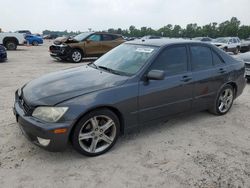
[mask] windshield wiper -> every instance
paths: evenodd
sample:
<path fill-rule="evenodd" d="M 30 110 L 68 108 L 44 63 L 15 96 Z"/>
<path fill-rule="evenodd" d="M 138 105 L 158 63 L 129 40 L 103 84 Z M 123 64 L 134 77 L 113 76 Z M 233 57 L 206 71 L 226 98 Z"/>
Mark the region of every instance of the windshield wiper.
<path fill-rule="evenodd" d="M 114 74 L 121 75 L 125 75 L 127 74 L 119 71 L 116 71 L 116 70 L 103 66 L 98 66 L 98 68 L 102 69 Z"/>
<path fill-rule="evenodd" d="M 92 62 L 87 65 L 95 68 L 98 69 L 98 66 L 93 62 Z M 94 66 L 91 66 L 92 65 Z"/>

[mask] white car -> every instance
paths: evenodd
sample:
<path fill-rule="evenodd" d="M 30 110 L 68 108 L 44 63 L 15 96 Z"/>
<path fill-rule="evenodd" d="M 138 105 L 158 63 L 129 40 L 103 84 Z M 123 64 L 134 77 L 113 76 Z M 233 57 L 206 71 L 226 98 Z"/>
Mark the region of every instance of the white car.
<path fill-rule="evenodd" d="M 238 58 L 244 61 L 245 63 L 245 71 L 246 69 L 245 73 L 246 77 L 248 80 L 249 82 L 250 80 L 250 52 L 245 52 L 247 53 L 242 53 L 236 56 Z"/>
<path fill-rule="evenodd" d="M 240 50 L 241 46 L 241 42 L 239 38 L 237 37 L 221 37 L 216 39 L 211 43 L 213 44 L 227 52 L 233 52 L 234 54 L 238 54 Z"/>
<path fill-rule="evenodd" d="M 26 44 L 25 34 L 18 33 L 4 32 L 2 33 L 0 33 L 0 44 L 1 44 L 7 48 L 7 50 L 16 50 L 17 46 L 18 45 L 22 45 Z"/>

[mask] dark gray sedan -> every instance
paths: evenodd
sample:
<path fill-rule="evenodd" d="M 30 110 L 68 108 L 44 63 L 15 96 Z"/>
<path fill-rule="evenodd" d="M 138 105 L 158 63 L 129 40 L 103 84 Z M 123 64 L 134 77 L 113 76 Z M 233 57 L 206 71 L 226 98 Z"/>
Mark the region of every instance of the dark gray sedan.
<path fill-rule="evenodd" d="M 184 40 L 152 39 L 127 42 L 112 50 L 93 63 L 76 68 L 64 70 L 41 77 L 28 83 L 16 92 L 15 96 L 14 113 L 22 131 L 32 142 L 51 151 L 58 151 L 64 149 L 69 141 L 77 151 L 88 156 L 96 156 L 108 151 L 115 143 L 119 135 L 140 126 L 148 124 L 154 124 L 164 121 L 172 116 L 186 112 L 207 110 L 218 115 L 224 115 L 229 111 L 235 98 L 241 94 L 246 84 L 244 76 L 245 68 L 243 62 L 234 59 L 221 50 L 212 45 L 204 43 Z"/>

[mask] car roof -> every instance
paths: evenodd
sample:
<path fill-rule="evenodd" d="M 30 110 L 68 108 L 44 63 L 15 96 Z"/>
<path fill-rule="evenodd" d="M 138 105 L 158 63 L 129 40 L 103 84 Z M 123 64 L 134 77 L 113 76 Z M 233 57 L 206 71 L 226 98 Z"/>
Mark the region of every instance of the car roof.
<path fill-rule="evenodd" d="M 159 39 L 140 39 L 126 42 L 126 44 L 131 44 L 142 45 L 155 46 L 159 47 L 168 45 L 173 44 L 188 44 L 186 43 L 191 44 L 189 43 L 198 44 L 204 45 L 204 43 L 202 42 L 189 40 L 187 39 L 174 39 L 163 38 Z"/>
<path fill-rule="evenodd" d="M 123 35 L 111 33 L 105 32 L 93 32 L 91 33 L 90 31 L 90 34 L 94 34 L 92 33 L 99 34 L 105 34 L 112 35 L 121 36 Z"/>

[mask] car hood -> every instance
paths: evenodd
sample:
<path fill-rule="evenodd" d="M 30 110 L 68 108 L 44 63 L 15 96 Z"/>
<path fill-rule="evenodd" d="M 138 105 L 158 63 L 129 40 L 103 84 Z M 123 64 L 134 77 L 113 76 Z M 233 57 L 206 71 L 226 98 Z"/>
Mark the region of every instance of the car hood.
<path fill-rule="evenodd" d="M 55 45 L 65 44 L 72 43 L 76 43 L 80 42 L 74 39 L 75 38 L 65 37 L 59 37 L 55 39 L 54 42 Z"/>
<path fill-rule="evenodd" d="M 33 106 L 44 105 L 55 105 L 66 100 L 79 96 L 92 92 L 121 85 L 129 78 L 125 76 L 121 76 L 113 74 L 96 69 L 89 66 L 80 66 L 82 67 L 73 68 L 53 73 L 48 74 L 32 81 L 27 84 L 23 87 L 23 96 L 26 102 Z"/>
<path fill-rule="evenodd" d="M 247 53 L 242 53 L 236 56 L 238 58 L 239 58 L 244 61 L 248 64 L 250 63 L 250 52 L 245 52 Z"/>

